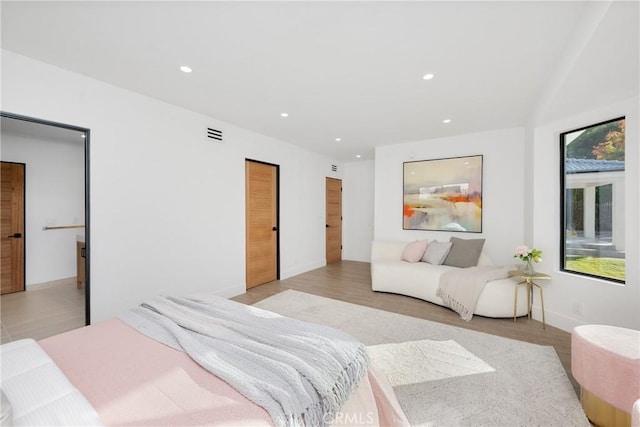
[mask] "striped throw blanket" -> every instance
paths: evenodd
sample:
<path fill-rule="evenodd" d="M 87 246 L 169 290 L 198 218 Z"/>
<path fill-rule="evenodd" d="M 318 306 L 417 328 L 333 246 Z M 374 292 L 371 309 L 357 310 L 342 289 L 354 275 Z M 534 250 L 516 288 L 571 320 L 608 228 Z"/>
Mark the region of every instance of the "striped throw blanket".
<path fill-rule="evenodd" d="M 368 359 L 366 348 L 352 337 L 336 329 L 280 316 L 274 313 L 214 296 L 199 295 L 188 297 L 157 297 L 121 315 L 120 319 L 140 332 L 176 349 L 186 352 L 197 363 L 226 382 L 254 403 L 264 408 L 277 426 L 301 425 L 320 426 L 328 424 L 368 371 Z"/>

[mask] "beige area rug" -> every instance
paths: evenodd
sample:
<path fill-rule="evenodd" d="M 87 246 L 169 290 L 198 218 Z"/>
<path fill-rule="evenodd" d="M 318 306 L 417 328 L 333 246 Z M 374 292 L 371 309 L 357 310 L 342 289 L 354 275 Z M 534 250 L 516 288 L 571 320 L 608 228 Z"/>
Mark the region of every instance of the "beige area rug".
<path fill-rule="evenodd" d="M 367 345 L 372 360 L 388 377 L 411 424 L 420 426 L 589 426 L 570 382 L 553 348 L 523 342 L 317 296 L 287 289 L 254 305 L 293 318 L 329 325 L 346 331 Z"/>

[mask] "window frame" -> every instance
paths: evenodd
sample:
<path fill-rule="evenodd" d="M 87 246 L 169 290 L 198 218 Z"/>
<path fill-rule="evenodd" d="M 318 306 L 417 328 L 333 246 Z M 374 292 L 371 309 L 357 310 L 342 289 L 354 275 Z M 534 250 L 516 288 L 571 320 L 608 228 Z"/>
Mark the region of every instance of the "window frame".
<path fill-rule="evenodd" d="M 560 226 L 560 262 L 560 271 L 585 277 L 597 279 L 624 285 L 626 280 L 603 276 L 572 270 L 566 268 L 566 248 L 567 228 L 566 217 L 567 213 L 566 198 L 566 157 L 566 148 L 565 141 L 568 134 L 622 120 L 626 120 L 626 116 L 621 116 L 616 118 L 610 119 L 573 129 L 568 130 L 560 133 L 559 137 L 560 155 Z M 626 181 L 626 167 L 625 169 L 625 183 Z M 625 136 L 625 148 L 626 146 L 626 134 Z M 625 256 L 625 266 L 626 264 L 626 254 Z"/>

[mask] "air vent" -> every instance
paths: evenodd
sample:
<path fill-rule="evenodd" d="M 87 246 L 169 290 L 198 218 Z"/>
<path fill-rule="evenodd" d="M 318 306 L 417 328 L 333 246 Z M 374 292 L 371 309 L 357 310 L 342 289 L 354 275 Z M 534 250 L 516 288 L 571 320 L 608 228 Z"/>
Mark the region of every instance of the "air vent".
<path fill-rule="evenodd" d="M 338 169 L 337 165 L 331 165 L 331 170 L 334 172 L 336 172 Z"/>
<path fill-rule="evenodd" d="M 207 128 L 207 138 L 212 139 L 219 141 L 222 141 L 222 131 L 211 128 Z"/>

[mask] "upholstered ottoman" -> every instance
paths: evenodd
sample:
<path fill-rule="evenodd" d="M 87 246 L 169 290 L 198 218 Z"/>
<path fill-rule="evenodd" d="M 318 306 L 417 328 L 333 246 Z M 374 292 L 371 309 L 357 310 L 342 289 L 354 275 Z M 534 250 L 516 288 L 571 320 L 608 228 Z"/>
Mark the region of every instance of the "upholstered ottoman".
<path fill-rule="evenodd" d="M 584 325 L 574 328 L 572 335 L 572 345 L 571 349 L 572 373 L 577 382 L 581 385 L 581 401 L 586 414 L 592 423 L 599 426 L 629 426 L 631 422 L 631 414 L 634 404 L 640 397 L 640 331 L 624 328 L 602 325 Z"/>

